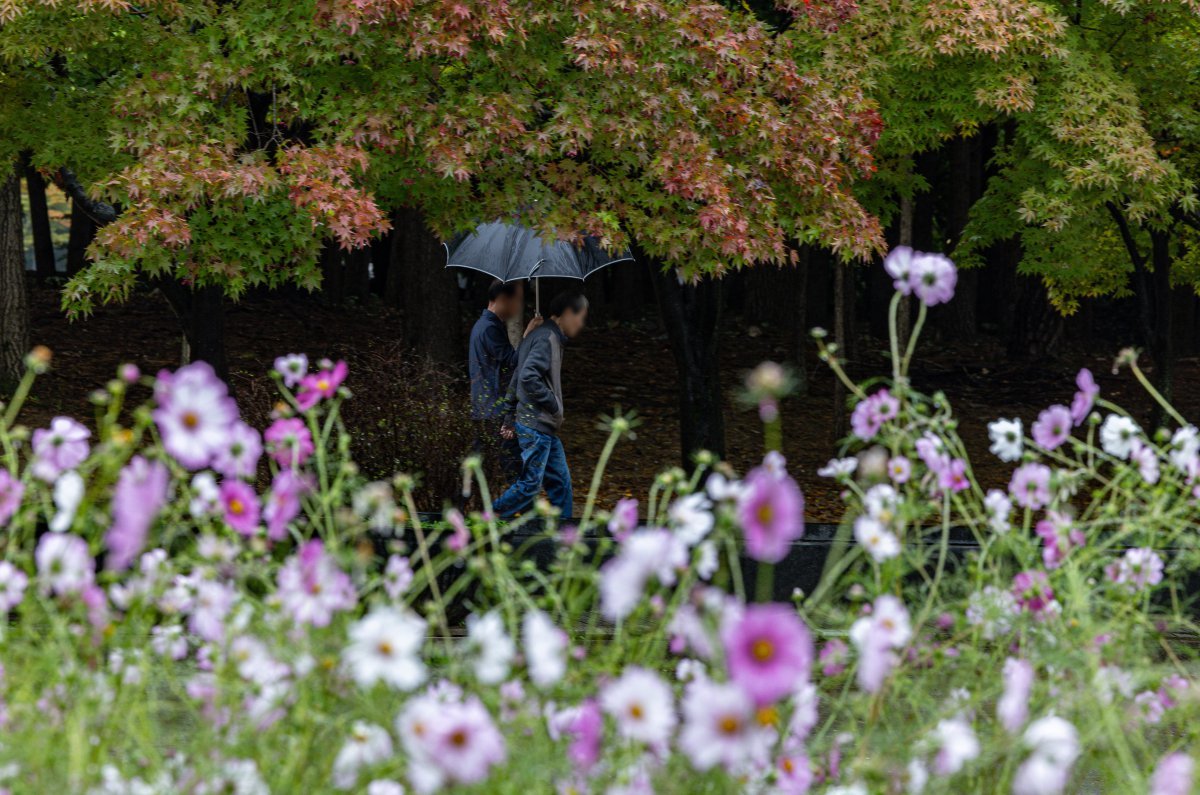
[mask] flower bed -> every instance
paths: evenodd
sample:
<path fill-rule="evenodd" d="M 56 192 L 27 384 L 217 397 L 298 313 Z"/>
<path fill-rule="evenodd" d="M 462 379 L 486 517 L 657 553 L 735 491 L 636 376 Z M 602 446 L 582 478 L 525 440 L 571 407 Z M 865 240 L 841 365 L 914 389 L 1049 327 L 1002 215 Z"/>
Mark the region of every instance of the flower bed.
<path fill-rule="evenodd" d="M 412 476 L 368 483 L 354 464 L 340 412 L 352 382 L 343 364 L 283 356 L 276 366 L 281 398 L 262 432 L 245 424 L 223 385 L 203 363 L 147 378 L 129 366 L 93 398 L 97 420 L 89 427 L 65 416 L 31 432 L 17 423 L 19 409 L 49 357 L 31 354 L 29 374 L 0 418 L 1 608 L 10 615 L 0 646 L 0 784 L 14 792 L 163 793 L 417 792 L 918 793 L 1191 792 L 1196 698 L 1193 606 L 1184 584 L 1200 563 L 1195 534 L 1200 434 L 1179 416 L 1175 430 L 1146 433 L 1080 374 L 1073 399 L 1047 408 L 1030 426 L 1008 419 L 992 424 L 993 452 L 1014 466 L 1007 489 L 986 489 L 976 481 L 946 400 L 918 393 L 906 375 L 928 307 L 952 298 L 956 270 L 946 258 L 898 249 L 885 263 L 897 286 L 891 326 L 907 293 L 919 304 L 912 340 L 892 340 L 893 372 L 866 385 L 851 384 L 853 435 L 822 473 L 845 488 L 847 511 L 817 580 L 782 603 L 776 569 L 803 534 L 803 495 L 779 453 L 779 401 L 790 386 L 784 369 L 764 364 L 747 382 L 764 422 L 764 462 L 744 477 L 703 456 L 693 474 L 671 469 L 655 480 L 644 500 L 595 505 L 604 463 L 635 423 L 617 415 L 580 521 L 564 528 L 545 504 L 535 510 L 541 531 L 448 510 L 442 522 L 424 523 L 414 507 Z M 491 496 L 477 460 L 465 462 L 464 477 L 486 506 Z M 126 407 L 125 394 L 135 382 L 154 386 L 151 405 Z M 818 335 L 823 358 L 843 377 L 836 350 Z M 1135 356 L 1120 361 L 1143 381 Z"/>

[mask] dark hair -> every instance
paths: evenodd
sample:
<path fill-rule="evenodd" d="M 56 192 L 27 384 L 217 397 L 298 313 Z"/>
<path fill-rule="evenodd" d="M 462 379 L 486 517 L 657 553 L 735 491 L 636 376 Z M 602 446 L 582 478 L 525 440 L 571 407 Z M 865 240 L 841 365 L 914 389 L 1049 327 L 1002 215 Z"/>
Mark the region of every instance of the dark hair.
<path fill-rule="evenodd" d="M 566 312 L 580 313 L 588 308 L 588 300 L 584 294 L 575 290 L 567 290 L 555 296 L 548 306 L 548 317 L 560 317 Z"/>
<path fill-rule="evenodd" d="M 498 279 L 494 279 L 489 286 L 488 291 L 488 298 L 489 302 L 497 300 L 499 297 L 504 296 L 510 297 L 515 296 L 519 282 L 504 282 Z"/>

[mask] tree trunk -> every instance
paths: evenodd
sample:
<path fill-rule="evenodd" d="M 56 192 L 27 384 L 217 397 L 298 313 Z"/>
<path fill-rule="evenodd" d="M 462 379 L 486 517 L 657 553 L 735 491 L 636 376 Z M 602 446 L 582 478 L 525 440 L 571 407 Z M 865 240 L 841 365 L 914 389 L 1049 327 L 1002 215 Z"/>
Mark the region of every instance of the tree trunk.
<path fill-rule="evenodd" d="M 465 353 L 461 344 L 461 324 L 458 289 L 455 274 L 445 268 L 445 253 L 441 242 L 426 226 L 422 213 L 414 208 L 401 208 L 394 215 L 393 248 L 390 267 L 389 296 L 394 293 L 403 309 L 403 327 L 405 340 L 412 349 L 438 363 L 457 366 L 463 361 Z"/>
<path fill-rule="evenodd" d="M 846 362 L 848 339 L 848 325 L 846 296 L 848 276 L 847 271 L 850 266 L 840 263 L 834 263 L 834 311 L 833 334 L 837 349 L 836 354 L 839 359 Z M 835 439 L 841 439 L 846 433 L 846 390 L 840 379 L 835 378 L 833 393 L 833 427 Z"/>
<path fill-rule="evenodd" d="M 948 234 L 951 244 L 951 257 L 956 249 L 969 220 L 971 207 L 978 197 L 982 184 L 982 163 L 979 139 L 958 137 L 949 143 L 951 168 L 949 191 Z M 949 339 L 963 341 L 973 339 L 977 332 L 976 309 L 978 275 L 975 271 L 960 269 L 954 299 L 936 311 L 935 317 L 938 328 Z"/>
<path fill-rule="evenodd" d="M 897 310 L 896 333 L 900 351 L 906 349 L 911 332 L 913 304 L 911 295 L 901 296 Z M 900 201 L 900 211 L 898 237 L 898 245 L 913 247 L 914 203 L 912 197 L 902 197 Z"/>
<path fill-rule="evenodd" d="M 806 395 L 809 390 L 809 375 L 807 367 L 807 352 L 812 347 L 808 317 L 808 281 L 810 246 L 802 245 L 797 249 L 796 276 L 792 294 L 794 298 L 794 309 L 792 333 L 795 347 L 793 354 L 797 394 Z"/>
<path fill-rule="evenodd" d="M 1050 302 L 1043 284 L 1036 278 L 1018 274 L 1015 279 L 1014 292 L 1012 299 L 1013 310 L 1011 316 L 1007 350 L 1009 357 L 1013 359 L 1038 359 L 1050 355 L 1058 348 L 1063 332 L 1063 317 Z"/>
<path fill-rule="evenodd" d="M 1171 287 L 1171 273 L 1172 259 L 1170 249 L 1170 233 L 1162 230 L 1151 230 L 1151 262 L 1154 269 L 1149 279 L 1152 292 L 1153 317 L 1151 327 L 1150 347 L 1154 365 L 1154 385 L 1167 402 L 1173 402 L 1173 389 L 1176 354 L 1173 337 L 1173 321 Z M 1165 421 L 1165 412 L 1155 401 L 1152 405 L 1150 421 L 1151 427 L 1160 427 Z"/>
<path fill-rule="evenodd" d="M 6 392 L 10 386 L 20 379 L 24 371 L 24 359 L 29 350 L 28 303 L 25 286 L 22 216 L 19 178 L 16 171 L 11 170 L 0 188 L 0 392 Z"/>
<path fill-rule="evenodd" d="M 72 277 L 88 265 L 86 250 L 94 238 L 97 227 L 95 222 L 80 205 L 79 201 L 72 199 L 72 205 L 68 239 L 67 268 L 67 275 Z"/>
<path fill-rule="evenodd" d="M 40 173 L 26 161 L 23 168 L 28 197 L 37 278 L 43 282 L 55 276 L 56 266 L 46 192 L 46 182 Z"/>
<path fill-rule="evenodd" d="M 179 319 L 183 335 L 181 355 L 181 365 L 194 361 L 206 361 L 221 379 L 229 383 L 229 370 L 224 335 L 224 290 L 218 286 L 188 286 L 172 278 L 165 278 L 158 281 L 158 286 Z"/>
<path fill-rule="evenodd" d="M 662 269 L 650 262 L 655 271 L 655 291 L 661 314 L 676 362 L 679 380 L 680 440 L 683 466 L 690 471 L 694 466 L 693 455 L 706 449 L 722 459 L 726 453 L 722 390 L 719 377 L 719 325 L 721 310 L 721 285 L 718 279 L 705 279 L 697 283 L 681 284 L 674 269 Z"/>
<path fill-rule="evenodd" d="M 325 241 L 320 254 L 320 267 L 322 272 L 321 289 L 320 297 L 324 304 L 335 305 L 342 303 L 344 296 L 345 270 L 343 265 L 344 259 L 344 253 L 335 241 L 331 239 Z"/>

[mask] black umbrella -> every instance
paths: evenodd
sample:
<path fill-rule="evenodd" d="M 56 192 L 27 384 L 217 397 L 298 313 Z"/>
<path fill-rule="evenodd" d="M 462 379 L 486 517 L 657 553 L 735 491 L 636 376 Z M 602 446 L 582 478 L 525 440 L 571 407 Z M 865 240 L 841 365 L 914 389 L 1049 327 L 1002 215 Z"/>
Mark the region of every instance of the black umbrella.
<path fill-rule="evenodd" d="M 536 286 L 540 278 L 568 278 L 582 281 L 592 274 L 613 263 L 634 260 L 628 249 L 616 256 L 604 250 L 596 239 L 588 236 L 580 246 L 566 241 L 545 239 L 532 229 L 518 224 L 493 222 L 483 224 L 445 244 L 447 252 L 447 267 L 475 270 L 505 282 L 527 279 L 535 280 L 536 305 L 540 314 L 540 290 Z"/>

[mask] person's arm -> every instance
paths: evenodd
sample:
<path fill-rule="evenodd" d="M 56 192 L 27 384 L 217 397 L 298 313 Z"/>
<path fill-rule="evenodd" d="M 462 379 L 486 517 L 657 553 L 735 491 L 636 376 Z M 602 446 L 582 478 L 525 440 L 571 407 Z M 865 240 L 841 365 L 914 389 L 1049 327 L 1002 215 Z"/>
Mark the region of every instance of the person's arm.
<path fill-rule="evenodd" d="M 511 371 L 516 367 L 518 359 L 517 349 L 512 346 L 504 330 L 497 326 L 489 326 L 486 338 L 486 342 L 489 356 L 496 364 L 500 371 Z"/>

